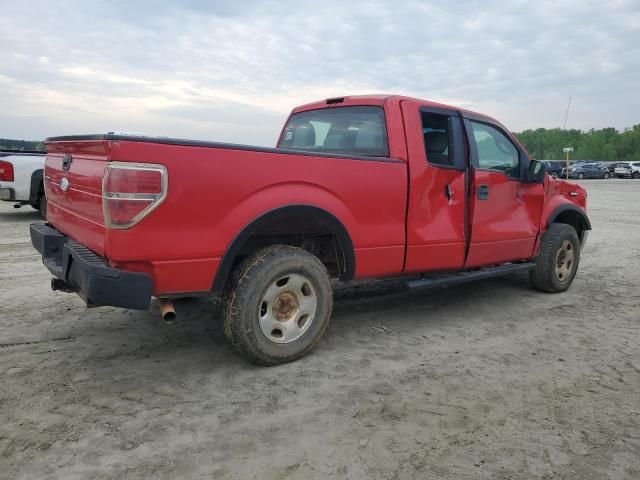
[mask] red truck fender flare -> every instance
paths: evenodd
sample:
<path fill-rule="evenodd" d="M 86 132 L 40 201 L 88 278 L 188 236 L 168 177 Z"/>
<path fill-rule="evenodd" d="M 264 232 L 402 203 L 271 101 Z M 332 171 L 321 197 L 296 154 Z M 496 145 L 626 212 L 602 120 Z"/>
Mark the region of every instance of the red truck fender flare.
<path fill-rule="evenodd" d="M 567 211 L 572 213 L 568 214 L 578 219 L 579 219 L 582 230 L 592 230 L 590 221 L 585 212 L 576 206 L 572 204 L 563 204 L 554 208 L 548 217 L 547 222 L 547 228 L 556 221 L 562 214 L 567 215 Z M 559 223 L 565 223 L 564 221 Z"/>
<path fill-rule="evenodd" d="M 328 211 L 313 205 L 295 204 L 276 208 L 261 215 L 242 228 L 228 246 L 222 258 L 216 273 L 211 291 L 215 295 L 222 295 L 232 270 L 237 256 L 252 235 L 262 227 L 279 218 L 287 216 L 310 218 L 314 218 L 321 222 L 324 227 L 337 238 L 341 245 L 344 256 L 345 269 L 340 278 L 345 281 L 353 279 L 355 272 L 355 252 L 352 240 L 347 230 L 339 219 Z"/>

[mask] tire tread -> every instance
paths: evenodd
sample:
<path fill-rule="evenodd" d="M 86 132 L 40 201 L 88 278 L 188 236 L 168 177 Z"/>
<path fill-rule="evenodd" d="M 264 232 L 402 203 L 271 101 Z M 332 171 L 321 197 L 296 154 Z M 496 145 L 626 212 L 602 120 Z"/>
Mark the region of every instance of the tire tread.
<path fill-rule="evenodd" d="M 541 239 L 540 247 L 540 251 L 535 261 L 536 265 L 530 272 L 530 280 L 534 287 L 539 290 L 550 293 L 556 293 L 566 290 L 570 286 L 577 271 L 580 254 L 580 244 L 576 230 L 571 225 L 558 223 L 552 223 Z M 559 285 L 554 281 L 555 275 L 556 250 L 558 242 L 567 239 L 572 240 L 577 254 L 575 260 L 575 269 L 571 276 L 570 281 Z"/>
<path fill-rule="evenodd" d="M 239 318 L 241 312 L 239 306 L 249 295 L 249 290 L 254 282 L 255 277 L 272 263 L 284 257 L 288 257 L 292 255 L 303 255 L 306 261 L 315 262 L 316 266 L 320 267 L 328 279 L 328 273 L 324 264 L 316 257 L 303 249 L 287 245 L 272 245 L 257 252 L 243 261 L 233 273 L 224 294 L 223 316 L 224 320 L 224 333 L 236 350 L 252 363 L 265 366 L 271 366 L 294 360 L 307 354 L 319 342 L 327 328 L 329 321 L 325 323 L 312 342 L 296 354 L 285 359 L 275 357 L 271 357 L 264 353 L 258 352 L 253 348 L 247 337 L 250 334 L 242 329 L 242 323 Z"/>

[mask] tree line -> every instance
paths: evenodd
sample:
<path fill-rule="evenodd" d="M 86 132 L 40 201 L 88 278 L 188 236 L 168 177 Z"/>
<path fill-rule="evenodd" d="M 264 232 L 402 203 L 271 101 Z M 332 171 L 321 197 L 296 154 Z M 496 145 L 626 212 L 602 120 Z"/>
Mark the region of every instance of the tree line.
<path fill-rule="evenodd" d="M 516 136 L 534 158 L 541 160 L 558 160 L 566 158 L 562 148 L 571 147 L 575 150 L 569 155 L 572 160 L 628 161 L 635 160 L 640 160 L 640 123 L 621 132 L 613 128 L 593 129 L 585 131 L 575 129 L 565 130 L 558 128 L 550 129 L 542 128 L 525 130 L 521 132 L 513 132 Z M 0 149 L 27 150 L 45 151 L 45 145 L 40 141 L 33 141 L 6 139 L 0 138 Z"/>
<path fill-rule="evenodd" d="M 0 138 L 0 150 L 15 150 L 38 151 L 45 151 L 45 145 L 40 141 L 34 141 L 20 140 L 8 139 Z"/>
<path fill-rule="evenodd" d="M 519 140 L 533 157 L 540 160 L 558 160 L 566 158 L 562 148 L 571 147 L 575 150 L 569 154 L 572 160 L 630 161 L 635 160 L 640 160 L 640 123 L 621 132 L 613 128 L 593 129 L 586 131 L 573 129 L 563 130 L 559 128 L 549 129 L 541 128 L 514 133 Z"/>

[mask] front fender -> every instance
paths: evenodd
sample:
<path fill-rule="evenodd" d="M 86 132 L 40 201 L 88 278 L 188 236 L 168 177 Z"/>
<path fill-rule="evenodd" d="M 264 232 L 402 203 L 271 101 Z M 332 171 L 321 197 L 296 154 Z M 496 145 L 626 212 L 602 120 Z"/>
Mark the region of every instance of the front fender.
<path fill-rule="evenodd" d="M 546 228 L 549 228 L 550 225 L 555 222 L 558 217 L 562 214 L 568 211 L 574 212 L 577 216 L 581 219 L 584 230 L 590 230 L 592 229 L 590 221 L 585 211 L 574 204 L 570 202 L 562 203 L 558 205 L 551 211 L 549 213 L 545 222 Z"/>

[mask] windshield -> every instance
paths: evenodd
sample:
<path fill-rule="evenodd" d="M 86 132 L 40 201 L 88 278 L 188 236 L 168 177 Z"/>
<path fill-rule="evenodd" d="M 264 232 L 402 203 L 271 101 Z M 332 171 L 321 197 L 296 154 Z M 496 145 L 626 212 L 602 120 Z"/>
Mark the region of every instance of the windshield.
<path fill-rule="evenodd" d="M 374 106 L 350 106 L 344 107 L 328 108 L 301 112 L 291 116 L 279 141 L 278 148 L 310 151 L 317 152 L 369 156 L 389 156 L 384 113 L 383 108 Z"/>

